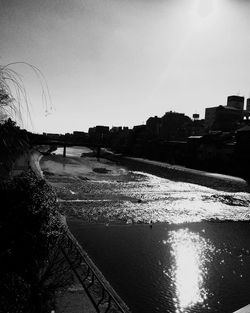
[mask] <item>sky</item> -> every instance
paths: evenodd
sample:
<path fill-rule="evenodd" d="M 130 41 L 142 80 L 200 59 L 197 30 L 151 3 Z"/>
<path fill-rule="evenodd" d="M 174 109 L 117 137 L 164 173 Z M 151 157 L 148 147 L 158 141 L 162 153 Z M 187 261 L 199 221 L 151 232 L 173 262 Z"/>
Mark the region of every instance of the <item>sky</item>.
<path fill-rule="evenodd" d="M 51 97 L 51 105 L 47 94 L 47 109 L 42 92 L 41 81 L 30 68 L 20 63 L 10 67 L 21 75 L 29 98 L 32 123 L 28 119 L 24 108 L 23 127 L 36 132 L 45 132 L 62 133 L 76 131 L 86 131 L 95 125 L 120 126 L 132 126 L 144 123 L 151 116 L 162 116 L 169 110 L 184 113 L 191 117 L 193 113 L 199 113 L 203 119 L 206 107 L 221 105 L 226 105 L 227 96 L 234 94 L 250 97 L 250 1 L 245 0 L 66 0 L 0 0 L 0 65 L 21 61 L 32 64 L 41 70 L 46 79 Z"/>

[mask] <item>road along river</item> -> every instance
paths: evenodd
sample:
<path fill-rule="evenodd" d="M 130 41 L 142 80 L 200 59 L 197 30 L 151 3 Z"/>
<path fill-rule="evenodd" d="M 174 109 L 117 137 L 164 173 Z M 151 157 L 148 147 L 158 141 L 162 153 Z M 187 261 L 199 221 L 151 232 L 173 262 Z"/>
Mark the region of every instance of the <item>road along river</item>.
<path fill-rule="evenodd" d="M 87 148 L 70 148 L 67 152 L 68 158 L 63 158 L 60 154 L 42 158 L 41 166 L 47 180 L 56 189 L 62 213 L 66 215 L 70 229 L 118 293 L 125 301 L 133 312 L 232 312 L 250 302 L 249 288 L 250 284 L 250 213 L 249 209 L 250 195 L 243 187 L 239 179 L 239 190 L 218 190 L 199 185 L 199 181 L 195 180 L 195 184 L 162 178 L 140 171 L 134 171 L 104 159 L 99 162 L 94 157 L 88 156 L 80 157 L 82 152 L 88 152 Z"/>

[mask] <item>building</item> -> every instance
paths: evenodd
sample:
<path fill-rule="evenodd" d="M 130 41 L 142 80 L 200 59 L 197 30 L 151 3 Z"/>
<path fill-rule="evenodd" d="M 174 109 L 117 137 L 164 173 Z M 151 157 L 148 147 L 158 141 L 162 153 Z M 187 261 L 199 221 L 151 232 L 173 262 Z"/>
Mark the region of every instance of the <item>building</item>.
<path fill-rule="evenodd" d="M 110 127 L 106 126 L 99 125 L 97 126 L 91 128 L 90 127 L 88 132 L 89 136 L 89 139 L 93 141 L 99 142 L 106 142 L 108 140 L 109 134 L 109 128 Z"/>
<path fill-rule="evenodd" d="M 152 133 L 157 136 L 160 134 L 161 122 L 161 118 L 160 118 L 156 116 L 152 117 L 150 117 L 146 122 L 146 126 L 148 130 Z"/>
<path fill-rule="evenodd" d="M 200 136 L 205 134 L 205 120 L 203 119 L 194 119 L 192 123 L 192 130 L 191 132 L 192 136 Z"/>
<path fill-rule="evenodd" d="M 43 132 L 43 136 L 46 136 L 47 138 L 54 139 L 56 140 L 62 136 L 61 134 L 55 133 L 47 133 Z"/>
<path fill-rule="evenodd" d="M 206 108 L 205 113 L 205 129 L 208 130 L 235 131 L 238 128 L 243 119 L 243 109 L 238 109 L 234 107 L 226 106 L 221 106 L 221 105 L 216 107 Z"/>
<path fill-rule="evenodd" d="M 121 132 L 123 128 L 121 127 L 123 126 L 113 126 L 110 130 L 111 133 L 116 133 Z"/>
<path fill-rule="evenodd" d="M 250 126 L 247 125 L 237 130 L 235 135 L 236 143 L 235 155 L 236 157 L 238 170 L 240 174 L 249 178 L 250 174 L 250 164 L 249 159 L 250 161 Z"/>
<path fill-rule="evenodd" d="M 107 126 L 103 126 L 100 125 L 96 126 L 91 128 L 90 127 L 88 132 L 90 136 L 93 135 L 105 135 L 109 134 L 109 127 Z"/>
<path fill-rule="evenodd" d="M 109 132 L 109 127 L 107 126 L 101 126 L 99 125 L 95 127 L 96 133 L 101 134 L 108 134 Z"/>
<path fill-rule="evenodd" d="M 236 108 L 234 109 L 243 110 L 244 108 L 244 97 L 239 96 L 235 95 L 231 95 L 233 96 L 228 96 L 227 101 L 227 107 Z"/>
<path fill-rule="evenodd" d="M 200 116 L 200 115 L 196 113 L 194 114 L 193 115 L 193 120 L 195 121 L 199 120 Z"/>
<path fill-rule="evenodd" d="M 77 137 L 85 137 L 87 134 L 85 132 L 81 131 L 73 131 L 73 135 Z"/>
<path fill-rule="evenodd" d="M 249 112 L 250 112 L 250 98 L 248 98 L 246 102 L 246 111 Z"/>
<path fill-rule="evenodd" d="M 249 113 L 247 110 L 244 110 L 244 97 L 235 95 L 227 96 L 227 105 L 222 107 L 222 105 L 205 109 L 205 129 L 209 131 L 210 130 L 233 131 L 240 127 L 240 126 L 243 121 L 244 117 L 248 119 Z M 247 104 L 250 111 L 250 100 L 247 98 Z"/>
<path fill-rule="evenodd" d="M 142 124 L 143 125 L 137 125 L 133 127 L 133 131 L 136 133 L 142 132 L 146 131 L 146 125 Z"/>
<path fill-rule="evenodd" d="M 250 150 L 250 126 L 246 126 L 242 127 L 236 131 L 236 141 L 238 145 L 245 145 L 249 148 L 247 149 Z"/>

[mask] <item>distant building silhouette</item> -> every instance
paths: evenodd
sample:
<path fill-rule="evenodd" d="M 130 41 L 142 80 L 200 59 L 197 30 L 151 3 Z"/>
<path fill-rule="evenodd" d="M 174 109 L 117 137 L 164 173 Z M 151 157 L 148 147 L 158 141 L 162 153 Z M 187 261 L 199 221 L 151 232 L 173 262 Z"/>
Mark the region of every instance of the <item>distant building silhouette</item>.
<path fill-rule="evenodd" d="M 45 136 L 51 139 L 52 139 L 56 140 L 62 136 L 61 134 L 55 133 L 47 133 L 43 132 L 43 136 Z"/>
<path fill-rule="evenodd" d="M 137 125 L 133 127 L 133 131 L 137 133 L 142 132 L 144 132 L 146 129 L 146 125 L 142 124 L 143 125 Z"/>
<path fill-rule="evenodd" d="M 156 116 L 152 117 L 150 117 L 146 122 L 147 129 L 153 134 L 157 136 L 159 136 L 161 127 L 161 118 L 160 118 Z"/>
<path fill-rule="evenodd" d="M 121 132 L 123 128 L 121 127 L 123 126 L 113 126 L 110 130 L 111 133 L 116 133 Z"/>
<path fill-rule="evenodd" d="M 194 121 L 199 120 L 200 117 L 199 114 L 195 113 L 194 115 L 193 113 L 193 120 L 196 120 Z"/>
<path fill-rule="evenodd" d="M 85 137 L 86 135 L 86 133 L 82 131 L 73 131 L 73 135 L 77 137 Z"/>
<path fill-rule="evenodd" d="M 243 123 L 244 119 L 248 120 L 250 113 L 250 100 L 247 98 L 247 110 L 244 110 L 244 97 L 234 95 L 228 96 L 227 101 L 227 105 L 222 107 L 222 105 L 214 107 L 206 108 L 205 113 L 205 126 L 206 130 L 234 131 L 238 129 Z"/>
<path fill-rule="evenodd" d="M 250 98 L 248 98 L 246 104 L 246 111 L 249 112 L 250 112 Z"/>
<path fill-rule="evenodd" d="M 88 136 L 89 135 L 85 132 L 81 131 L 73 131 L 73 134 L 71 136 L 72 140 L 76 141 L 81 140 L 83 140 L 87 138 Z"/>
<path fill-rule="evenodd" d="M 239 125 L 243 119 L 243 110 L 237 109 L 233 107 L 219 105 L 221 106 L 206 108 L 205 113 L 205 128 L 208 130 L 234 131 L 235 130 L 239 127 Z"/>
<path fill-rule="evenodd" d="M 231 95 L 233 96 L 228 96 L 227 101 L 227 107 L 231 107 L 239 110 L 243 110 L 244 108 L 244 97 L 239 96 L 235 95 Z"/>
<path fill-rule="evenodd" d="M 194 119 L 193 121 L 191 134 L 193 135 L 191 136 L 197 136 L 204 135 L 205 133 L 205 120 L 203 119 Z"/>
<path fill-rule="evenodd" d="M 103 141 L 103 142 L 108 140 L 109 134 L 109 127 L 107 126 L 97 125 L 97 126 L 90 128 L 89 129 L 88 133 L 90 140 L 98 142 Z"/>
<path fill-rule="evenodd" d="M 99 126 L 101 125 L 96 126 L 91 128 L 90 127 L 88 132 L 91 137 L 91 135 L 95 135 L 108 134 L 109 132 L 109 127 L 107 126 Z"/>

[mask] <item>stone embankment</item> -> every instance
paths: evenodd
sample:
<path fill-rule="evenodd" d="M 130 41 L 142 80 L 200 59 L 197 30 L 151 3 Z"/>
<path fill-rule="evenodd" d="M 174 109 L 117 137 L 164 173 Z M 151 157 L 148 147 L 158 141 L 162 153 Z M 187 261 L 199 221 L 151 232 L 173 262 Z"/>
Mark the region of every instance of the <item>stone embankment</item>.
<path fill-rule="evenodd" d="M 34 148 L 28 151 L 23 153 L 14 163 L 11 175 L 16 176 L 29 169 L 30 168 L 36 175 L 38 177 L 44 178 L 43 173 L 40 167 L 39 163 L 42 156 L 41 152 Z"/>
<path fill-rule="evenodd" d="M 42 177 L 40 178 L 44 178 L 43 173 L 40 167 L 40 164 L 39 164 L 41 157 L 42 159 L 42 154 L 39 152 L 35 150 L 32 150 L 30 154 L 30 161 L 29 165 L 32 170 L 37 174 L 35 175 Z"/>
<path fill-rule="evenodd" d="M 157 176 L 175 181 L 187 182 L 188 183 L 197 184 L 218 190 L 236 192 L 249 192 L 250 188 L 248 182 L 241 178 L 237 177 L 197 170 L 167 163 L 156 161 L 140 158 L 129 157 L 123 156 L 119 154 L 109 153 L 106 152 L 104 157 L 115 162 L 119 162 L 123 165 L 127 166 L 133 170 L 143 171 Z"/>

